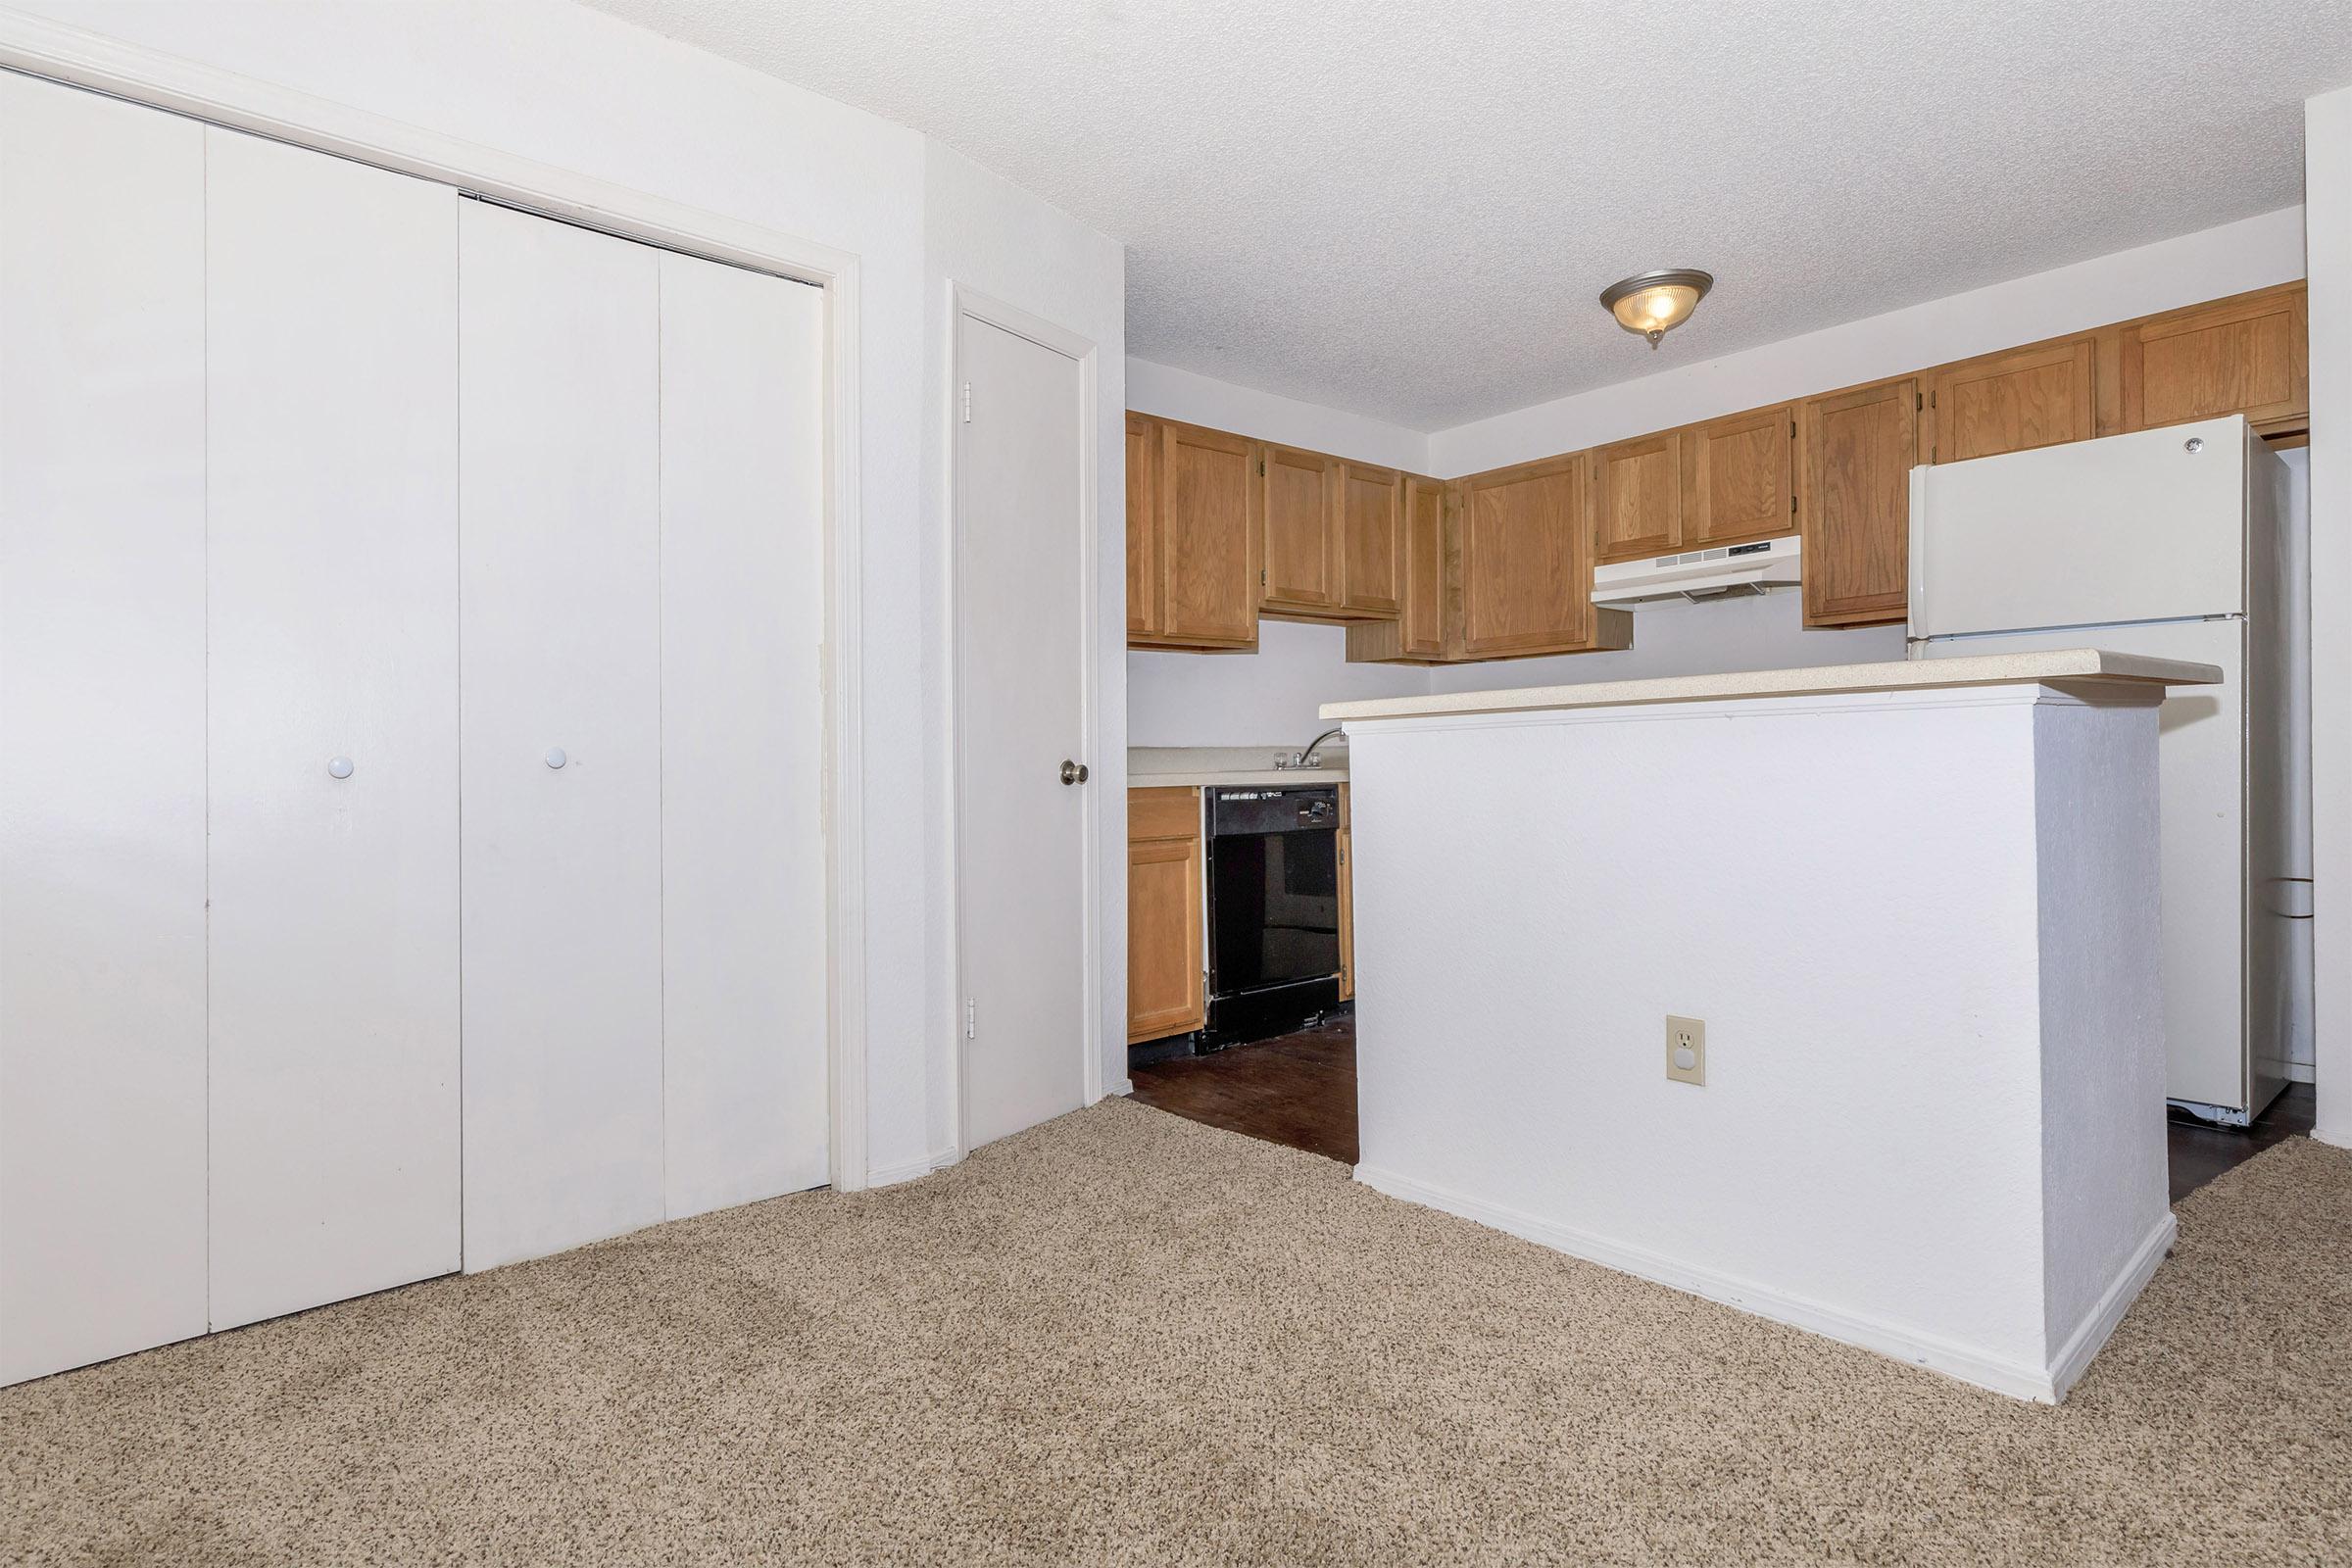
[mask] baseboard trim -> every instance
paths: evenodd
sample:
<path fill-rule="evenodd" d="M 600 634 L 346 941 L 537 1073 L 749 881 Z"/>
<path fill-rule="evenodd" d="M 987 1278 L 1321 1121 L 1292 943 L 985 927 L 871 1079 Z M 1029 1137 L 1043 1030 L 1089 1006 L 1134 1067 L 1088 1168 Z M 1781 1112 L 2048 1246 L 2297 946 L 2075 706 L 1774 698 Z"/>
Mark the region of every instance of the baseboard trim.
<path fill-rule="evenodd" d="M 880 1188 L 918 1179 L 956 1163 L 957 1157 L 953 1150 L 932 1152 L 915 1160 L 892 1166 L 869 1169 L 867 1184 L 869 1188 Z"/>
<path fill-rule="evenodd" d="M 2178 1234 L 2178 1218 L 2168 1207 L 2100 1298 L 2090 1314 L 2077 1328 L 2055 1357 L 2052 1372 L 2052 1402 L 2063 1398 L 2112 1334 L 2170 1250 Z"/>
<path fill-rule="evenodd" d="M 1366 1165 L 1357 1165 L 1354 1179 L 1387 1195 L 1453 1214 L 1583 1259 L 2018 1398 L 2055 1403 L 2062 1393 L 2048 1371 L 1986 1353 L 1957 1342 L 1795 1296 L 1739 1276 L 1676 1260 L 1511 1208 Z"/>

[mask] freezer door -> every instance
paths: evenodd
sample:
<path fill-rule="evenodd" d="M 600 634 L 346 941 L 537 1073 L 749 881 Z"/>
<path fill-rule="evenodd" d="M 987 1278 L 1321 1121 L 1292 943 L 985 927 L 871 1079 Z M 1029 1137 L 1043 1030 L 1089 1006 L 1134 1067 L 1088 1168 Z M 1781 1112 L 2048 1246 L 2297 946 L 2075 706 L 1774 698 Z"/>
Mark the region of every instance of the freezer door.
<path fill-rule="evenodd" d="M 2243 418 L 2235 416 L 1912 470 L 1909 633 L 1915 638 L 2242 613 L 2246 609 L 2244 533 L 2247 433 Z"/>
<path fill-rule="evenodd" d="M 2041 634 L 1964 638 L 1914 645 L 1921 658 L 1951 657 L 2082 647 L 2211 663 L 2224 670 L 2218 685 L 2177 688 L 2159 711 L 2160 874 L 2168 1098 L 2203 1105 L 2260 1110 L 2249 1079 L 2246 979 L 2249 905 L 2245 808 L 2245 623 L 2237 619 Z"/>

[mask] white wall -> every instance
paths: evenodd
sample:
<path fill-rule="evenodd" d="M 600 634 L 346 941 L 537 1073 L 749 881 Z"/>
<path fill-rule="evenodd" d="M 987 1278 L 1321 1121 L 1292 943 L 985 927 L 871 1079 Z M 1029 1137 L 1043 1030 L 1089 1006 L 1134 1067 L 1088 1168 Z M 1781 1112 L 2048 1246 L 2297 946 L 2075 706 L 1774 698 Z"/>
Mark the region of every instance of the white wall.
<path fill-rule="evenodd" d="M 1350 722 L 1360 1114 L 1363 1182 L 1596 1260 L 2015 1393 L 2042 1395 L 2092 1301 L 2159 1257 L 2167 1234 L 2156 900 L 2156 716 L 2152 707 L 2082 702 L 2028 685 Z M 1665 1017 L 1705 1022 L 1705 1085 L 1666 1080 Z"/>
<path fill-rule="evenodd" d="M 1587 447 L 1781 400 L 1813 394 L 2300 277 L 2304 270 L 2301 209 L 2291 208 L 1675 368 L 1434 433 L 1429 454 L 1437 476 L 1451 477 Z M 1644 349 L 1628 339 L 1629 370 L 1643 368 Z"/>
<path fill-rule="evenodd" d="M 2312 425 L 2309 476 L 2313 528 L 2311 542 L 2316 1060 L 2319 1138 L 2352 1148 L 2352 86 L 2308 101 L 2306 142 Z"/>
<path fill-rule="evenodd" d="M 1251 746 L 1296 750 L 1327 726 L 1317 716 L 1322 703 L 1428 693 L 1431 689 L 1428 671 L 1415 666 L 1346 662 L 1344 627 L 1262 620 L 1258 653 L 1250 655 L 1130 652 L 1127 657 L 1129 744 L 1137 747 Z"/>
<path fill-rule="evenodd" d="M 1429 438 L 1420 432 L 1348 412 L 1306 403 L 1139 359 L 1127 362 L 1128 409 L 1416 473 L 1429 473 Z"/>
<path fill-rule="evenodd" d="M 960 162 L 934 164 L 921 134 L 562 0 L 443 0 L 398 5 L 311 5 L 288 0 L 189 0 L 169 6 L 108 0 L 27 0 L 16 9 L 830 246 L 859 257 L 863 291 L 858 355 L 862 573 L 865 941 L 869 1167 L 886 1172 L 918 1168 L 939 1143 L 931 1094 L 943 1049 L 945 885 L 939 857 L 944 661 L 942 486 L 932 483 L 946 413 L 942 342 L 946 270 L 967 270 L 991 292 L 1100 339 L 1114 409 L 1124 349 L 1118 326 L 1124 259 L 1117 246 Z M 1106 905 L 1124 910 L 1123 855 L 1104 857 Z M 1104 551 L 1124 550 L 1121 507 L 1102 507 Z M 1102 474 L 1105 497 L 1123 493 L 1116 445 Z M 1114 744 L 1120 717 L 1113 702 L 1102 721 Z"/>
<path fill-rule="evenodd" d="M 1802 625 L 1802 592 L 1789 588 L 1747 599 L 1647 606 L 1635 611 L 1634 646 L 1625 650 L 1550 658 L 1440 666 L 1433 670 L 1433 691 L 1465 691 L 1754 669 L 1894 661 L 1906 657 L 1903 625 L 1809 630 Z"/>
<path fill-rule="evenodd" d="M 1123 679 L 1125 576 L 1123 411 L 1126 407 L 1123 247 L 940 143 L 928 142 L 925 151 L 924 202 L 929 333 L 927 407 L 939 414 L 924 422 L 925 470 L 938 523 L 925 533 L 924 576 L 937 603 L 945 604 L 952 564 L 948 547 L 952 502 L 949 452 L 955 324 L 951 291 L 958 285 L 1044 318 L 1096 346 L 1096 681 L 1090 756 L 1098 836 L 1095 862 L 1103 872 L 1097 914 L 1103 1083 L 1115 1089 L 1126 1081 L 1125 924 L 1127 686 Z M 945 898 L 932 902 L 927 937 L 930 1015 L 936 1022 L 920 1082 L 894 1085 L 894 1093 L 928 1098 L 930 1162 L 953 1153 L 953 1055 L 960 1036 Z M 932 801 L 954 800 L 955 766 L 944 722 L 928 730 L 925 776 Z M 953 692 L 952 647 L 943 635 L 927 653 L 927 707 L 944 715 Z M 955 870 L 941 810 L 924 815 L 928 849 L 939 888 L 952 889 Z"/>

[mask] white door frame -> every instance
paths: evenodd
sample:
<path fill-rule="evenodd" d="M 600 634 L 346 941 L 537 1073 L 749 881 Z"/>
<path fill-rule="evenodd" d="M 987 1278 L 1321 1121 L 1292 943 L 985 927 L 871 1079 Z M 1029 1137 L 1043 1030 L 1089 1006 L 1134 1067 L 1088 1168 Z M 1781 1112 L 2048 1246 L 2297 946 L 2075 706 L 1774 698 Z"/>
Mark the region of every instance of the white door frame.
<path fill-rule="evenodd" d="M 964 375 L 961 324 L 965 317 L 1002 329 L 1074 361 L 1079 370 L 1080 421 L 1079 523 L 1081 760 L 1095 767 L 1099 703 L 1098 480 L 1098 347 L 1091 339 L 953 280 L 949 281 L 947 491 L 945 621 L 950 674 L 946 733 L 949 767 L 945 869 L 950 885 L 948 946 L 952 982 L 948 1005 L 952 1071 L 953 1161 L 968 1153 L 966 1021 L 964 1016 L 963 896 L 960 852 L 963 782 L 959 739 L 963 700 L 959 636 L 962 572 L 964 436 L 960 393 Z M 1101 810 L 1099 787 L 1087 787 L 1082 806 L 1083 991 L 1082 1103 L 1091 1105 L 1103 1097 L 1100 973 Z"/>
<path fill-rule="evenodd" d="M 824 657 L 827 688 L 826 808 L 828 876 L 829 1162 L 832 1186 L 851 1191 L 867 1186 L 863 897 L 858 367 L 859 260 L 857 255 L 326 100 L 46 20 L 0 11 L 0 67 L 432 181 L 508 206 L 662 248 L 819 285 L 827 304 L 825 532 L 829 592 Z"/>

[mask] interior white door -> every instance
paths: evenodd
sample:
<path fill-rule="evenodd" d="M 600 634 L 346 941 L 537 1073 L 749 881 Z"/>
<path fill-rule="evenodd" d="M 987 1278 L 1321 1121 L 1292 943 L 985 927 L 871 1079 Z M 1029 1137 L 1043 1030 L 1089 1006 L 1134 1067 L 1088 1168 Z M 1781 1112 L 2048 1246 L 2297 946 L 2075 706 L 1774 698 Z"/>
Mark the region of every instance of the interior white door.
<path fill-rule="evenodd" d="M 968 1012 L 961 1072 L 965 1148 L 977 1147 L 1080 1106 L 1085 1094 L 1087 784 L 1064 782 L 1063 763 L 1086 764 L 1083 488 L 1081 366 L 1063 353 L 966 314 L 958 318 L 958 367 L 968 386 L 969 417 L 957 422 L 956 680 L 957 828 L 959 960 Z"/>
<path fill-rule="evenodd" d="M 660 751 L 658 251 L 467 199 L 460 209 L 463 1067 L 465 1266 L 472 1271 L 658 1222 L 663 1216 Z"/>
<path fill-rule="evenodd" d="M 193 122 L 0 73 L 0 1381 L 16 1381 L 202 1332 L 206 1325 L 204 130 Z"/>
<path fill-rule="evenodd" d="M 460 1261 L 458 905 L 457 194 L 450 189 L 216 127 L 207 131 L 210 510 L 211 982 L 211 1326 L 220 1329 L 455 1269 Z"/>
<path fill-rule="evenodd" d="M 662 986 L 666 1212 L 673 1217 L 819 1185 L 827 1181 L 828 1090 L 822 651 L 825 628 L 821 406 L 823 293 L 809 286 L 677 254 L 661 255 L 661 461 Z"/>

